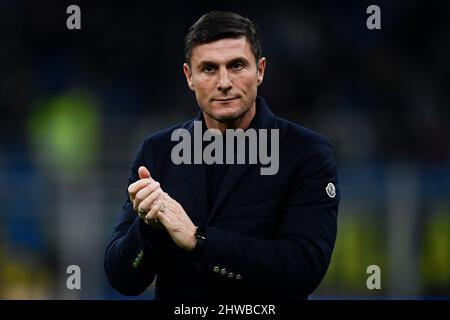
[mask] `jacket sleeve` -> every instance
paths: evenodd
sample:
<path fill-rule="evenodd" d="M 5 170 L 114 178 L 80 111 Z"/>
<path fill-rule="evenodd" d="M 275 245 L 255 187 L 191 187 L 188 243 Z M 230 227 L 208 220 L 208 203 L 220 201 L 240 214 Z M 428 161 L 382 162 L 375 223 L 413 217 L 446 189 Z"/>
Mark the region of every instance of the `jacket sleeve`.
<path fill-rule="evenodd" d="M 127 199 L 122 208 L 122 212 L 116 224 L 110 241 L 106 249 L 104 262 L 104 266 L 110 285 L 120 293 L 126 295 L 138 295 L 144 291 L 154 280 L 158 267 L 159 256 L 165 241 L 163 233 L 159 230 L 147 226 L 137 215 L 133 210 L 131 201 L 129 200 L 127 191 Z M 140 146 L 133 160 L 128 185 L 138 180 L 138 167 L 144 164 L 144 154 L 145 140 Z"/>
<path fill-rule="evenodd" d="M 263 285 L 281 289 L 299 295 L 308 295 L 314 291 L 326 273 L 331 257 L 336 237 L 339 196 L 337 184 L 337 173 L 331 147 L 325 140 L 311 145 L 296 170 L 297 174 L 285 206 L 279 210 L 283 210 L 276 238 L 272 240 L 259 239 L 239 234 L 226 230 L 213 227 L 205 227 L 207 240 L 204 245 L 201 255 L 195 258 L 194 265 L 200 272 L 213 272 L 215 265 L 239 275 L 242 282 L 252 282 L 253 286 Z M 336 187 L 334 194 L 332 186 L 325 190 L 330 182 Z"/>

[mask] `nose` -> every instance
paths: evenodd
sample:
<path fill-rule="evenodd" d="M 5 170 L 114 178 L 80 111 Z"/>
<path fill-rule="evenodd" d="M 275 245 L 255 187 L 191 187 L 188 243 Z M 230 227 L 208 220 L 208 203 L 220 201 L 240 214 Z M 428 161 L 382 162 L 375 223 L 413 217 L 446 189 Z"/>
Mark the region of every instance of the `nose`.
<path fill-rule="evenodd" d="M 231 80 L 230 79 L 228 75 L 228 70 L 227 72 L 226 68 L 222 68 L 219 73 L 218 86 L 218 90 L 222 92 L 226 92 L 230 90 L 232 86 Z"/>

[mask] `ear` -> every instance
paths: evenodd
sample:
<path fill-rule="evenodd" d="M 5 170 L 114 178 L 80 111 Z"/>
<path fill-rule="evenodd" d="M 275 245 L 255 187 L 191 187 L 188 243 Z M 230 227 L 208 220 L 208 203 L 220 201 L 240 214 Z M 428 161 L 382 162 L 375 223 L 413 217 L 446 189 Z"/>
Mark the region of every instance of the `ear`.
<path fill-rule="evenodd" d="M 258 75 L 257 82 L 258 86 L 263 82 L 266 65 L 266 59 L 267 58 L 263 57 L 258 61 L 257 72 L 257 77 Z"/>
<path fill-rule="evenodd" d="M 194 87 L 193 83 L 192 74 L 190 66 L 186 63 L 184 63 L 183 66 L 183 70 L 186 77 L 187 83 L 189 87 L 192 91 L 194 91 Z"/>

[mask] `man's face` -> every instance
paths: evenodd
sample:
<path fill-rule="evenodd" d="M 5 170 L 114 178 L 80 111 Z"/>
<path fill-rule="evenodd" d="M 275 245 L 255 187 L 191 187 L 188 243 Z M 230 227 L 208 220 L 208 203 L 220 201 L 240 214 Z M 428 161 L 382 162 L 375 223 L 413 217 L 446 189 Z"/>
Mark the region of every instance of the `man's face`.
<path fill-rule="evenodd" d="M 205 116 L 220 122 L 233 122 L 244 116 L 254 106 L 257 93 L 257 86 L 262 83 L 266 62 L 265 58 L 261 58 L 257 65 L 248 40 L 244 36 L 237 38 L 225 38 L 209 43 L 194 46 L 191 57 L 191 66 L 184 64 L 184 71 L 189 87 L 195 92 L 197 101 Z"/>

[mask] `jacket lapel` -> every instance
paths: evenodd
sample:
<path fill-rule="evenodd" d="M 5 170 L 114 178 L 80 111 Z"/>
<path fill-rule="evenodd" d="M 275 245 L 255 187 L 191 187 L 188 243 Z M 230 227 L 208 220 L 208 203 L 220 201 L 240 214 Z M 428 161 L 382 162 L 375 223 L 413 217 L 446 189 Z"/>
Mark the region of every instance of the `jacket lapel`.
<path fill-rule="evenodd" d="M 184 173 L 187 179 L 188 183 L 187 187 L 188 187 L 196 204 L 198 211 L 192 214 L 192 217 L 198 216 L 200 220 L 199 222 L 205 223 L 208 215 L 208 208 L 207 197 L 208 193 L 207 187 L 206 168 L 206 164 L 194 164 L 194 143 L 203 143 L 200 141 L 194 141 L 194 121 L 202 121 L 202 116 L 200 112 L 195 119 L 188 124 L 187 129 L 191 133 L 192 153 L 192 164 L 186 164 L 180 165 L 183 167 Z"/>
<path fill-rule="evenodd" d="M 225 201 L 230 195 L 234 188 L 238 183 L 250 166 L 249 164 L 235 164 L 230 166 L 219 189 L 216 200 L 213 206 L 213 208 L 208 217 L 208 223 L 218 214 L 220 208 Z"/>
<path fill-rule="evenodd" d="M 209 215 L 207 221 L 209 222 L 220 213 L 220 209 L 225 201 L 229 198 L 232 192 L 236 186 L 241 180 L 248 169 L 256 164 L 251 165 L 247 163 L 245 164 L 236 164 L 230 165 L 222 183 L 212 210 Z M 256 101 L 257 105 L 257 113 L 250 126 L 252 128 L 257 130 L 261 128 L 270 130 L 271 129 L 277 128 L 276 118 L 262 98 L 258 97 Z"/>
<path fill-rule="evenodd" d="M 216 200 L 210 213 L 208 215 L 208 189 L 206 173 L 206 164 L 198 164 L 182 165 L 186 177 L 188 181 L 188 186 L 192 192 L 192 195 L 195 200 L 198 211 L 192 214 L 192 217 L 198 216 L 202 223 L 210 222 L 218 215 L 223 204 L 230 196 L 234 189 L 244 176 L 248 169 L 255 165 L 247 164 L 234 164 L 230 165 L 219 190 Z M 277 128 L 277 123 L 276 118 L 262 98 L 257 97 L 257 113 L 250 127 L 257 129 L 263 128 L 268 130 Z M 194 141 L 194 121 L 203 121 L 203 117 L 200 111 L 196 118 L 192 121 L 188 123 L 186 128 L 190 133 L 192 138 L 191 143 L 200 143 L 203 141 Z M 194 159 L 194 145 L 192 151 L 192 159 Z"/>

